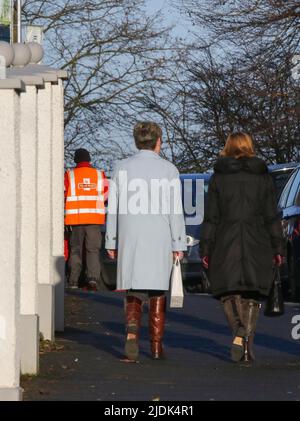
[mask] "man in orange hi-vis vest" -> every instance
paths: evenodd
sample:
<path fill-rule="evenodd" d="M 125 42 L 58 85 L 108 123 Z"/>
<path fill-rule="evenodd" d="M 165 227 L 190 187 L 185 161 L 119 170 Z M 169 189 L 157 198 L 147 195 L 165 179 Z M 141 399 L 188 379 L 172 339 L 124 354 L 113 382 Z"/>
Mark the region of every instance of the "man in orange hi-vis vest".
<path fill-rule="evenodd" d="M 78 288 L 78 282 L 82 268 L 82 258 L 84 245 L 86 252 L 86 276 L 88 283 L 91 288 L 97 288 L 100 277 L 100 258 L 101 236 L 100 225 L 105 224 L 105 202 L 108 190 L 108 183 L 104 172 L 93 168 L 90 163 L 91 159 L 89 152 L 84 149 L 79 149 L 75 151 L 74 160 L 77 165 L 65 173 L 65 226 L 70 227 L 71 234 L 70 239 L 69 276 L 69 288 Z"/>

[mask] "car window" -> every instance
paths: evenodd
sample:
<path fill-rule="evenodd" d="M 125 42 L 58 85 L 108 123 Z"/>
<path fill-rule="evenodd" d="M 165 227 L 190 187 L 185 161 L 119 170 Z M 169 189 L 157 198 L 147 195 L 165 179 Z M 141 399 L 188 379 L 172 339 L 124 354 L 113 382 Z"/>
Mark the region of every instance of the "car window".
<path fill-rule="evenodd" d="M 300 205 L 300 182 L 298 182 L 298 188 L 295 196 L 294 205 L 299 207 Z M 300 174 L 300 171 L 299 172 Z"/>
<path fill-rule="evenodd" d="M 286 185 L 280 197 L 279 202 L 279 207 L 282 209 L 286 207 L 287 199 L 288 198 L 292 183 L 295 178 L 297 174 L 297 171 L 295 171 L 291 176 Z"/>
<path fill-rule="evenodd" d="M 296 194 L 298 190 L 300 182 L 300 171 L 298 170 L 297 174 L 296 174 L 290 189 L 287 200 L 286 205 L 286 207 L 289 207 L 294 205 L 296 198 Z"/>
<path fill-rule="evenodd" d="M 280 196 L 280 195 L 284 188 L 290 176 L 293 171 L 293 169 L 289 169 L 289 170 L 282 171 L 278 171 L 270 172 L 271 175 L 273 179 L 276 191 L 277 197 L 278 199 Z"/>

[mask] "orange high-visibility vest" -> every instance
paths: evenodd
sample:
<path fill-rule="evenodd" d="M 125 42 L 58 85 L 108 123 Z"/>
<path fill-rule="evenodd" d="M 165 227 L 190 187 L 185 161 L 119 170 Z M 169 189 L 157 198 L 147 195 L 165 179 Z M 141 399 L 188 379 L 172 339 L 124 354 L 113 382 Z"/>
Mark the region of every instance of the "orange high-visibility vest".
<path fill-rule="evenodd" d="M 104 178 L 102 172 L 90 167 L 81 167 L 73 169 L 67 171 L 67 174 L 69 183 L 65 201 L 65 225 L 105 224 L 104 186 Z"/>

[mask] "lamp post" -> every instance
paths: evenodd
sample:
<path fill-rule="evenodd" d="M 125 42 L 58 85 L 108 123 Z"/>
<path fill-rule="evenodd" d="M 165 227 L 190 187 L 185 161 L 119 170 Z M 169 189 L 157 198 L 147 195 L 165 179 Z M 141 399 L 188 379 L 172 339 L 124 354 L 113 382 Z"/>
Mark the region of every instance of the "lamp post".
<path fill-rule="evenodd" d="M 11 43 L 21 43 L 22 41 L 22 0 L 9 0 L 10 2 L 11 16 L 11 25 L 10 35 Z"/>

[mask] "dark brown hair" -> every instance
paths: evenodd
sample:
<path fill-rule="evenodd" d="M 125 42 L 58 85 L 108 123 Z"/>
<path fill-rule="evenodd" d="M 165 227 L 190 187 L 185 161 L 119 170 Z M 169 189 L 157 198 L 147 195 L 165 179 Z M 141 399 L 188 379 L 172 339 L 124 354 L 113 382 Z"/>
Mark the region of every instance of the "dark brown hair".
<path fill-rule="evenodd" d="M 162 138 L 162 131 L 159 125 L 153 122 L 140 122 L 135 125 L 133 134 L 134 136 L 136 147 L 139 149 L 154 150 L 157 143 L 157 140 Z"/>

